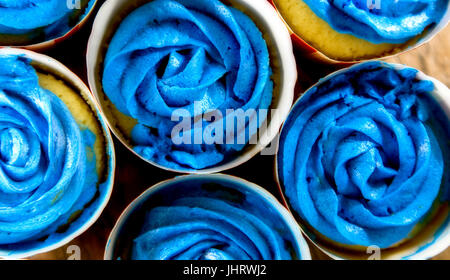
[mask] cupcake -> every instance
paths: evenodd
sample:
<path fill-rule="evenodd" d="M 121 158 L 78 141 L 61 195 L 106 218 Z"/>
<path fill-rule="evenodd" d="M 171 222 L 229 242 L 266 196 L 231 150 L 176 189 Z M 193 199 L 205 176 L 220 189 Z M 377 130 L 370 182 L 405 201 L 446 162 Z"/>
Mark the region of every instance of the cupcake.
<path fill-rule="evenodd" d="M 431 246 L 436 253 L 450 246 L 449 190 L 450 148 L 449 144 L 450 128 L 449 117 L 450 113 L 449 90 L 443 84 L 425 77 L 414 69 L 378 62 L 367 62 L 336 73 L 325 79 L 305 93 L 294 107 L 283 128 L 277 158 L 277 166 L 279 182 L 290 207 L 312 240 L 334 258 L 367 258 L 366 248 L 380 248 L 382 258 L 413 258 L 432 257 L 425 251 Z"/>
<path fill-rule="evenodd" d="M 34 45 L 62 37 L 84 20 L 92 10 L 96 0 L 71 0 L 67 1 L 63 0 L 19 0 L 17 1 L 2 1 L 0 5 L 0 45 L 7 46 L 25 46 Z"/>
<path fill-rule="evenodd" d="M 312 0 L 272 0 L 279 12 L 294 33 L 308 44 L 328 58 L 339 61 L 357 61 L 366 59 L 377 58 L 395 54 L 421 43 L 428 35 L 435 34 L 440 29 L 444 27 L 448 21 L 448 16 L 443 19 L 449 4 L 448 0 L 406 1 L 382 0 L 370 0 L 334 1 L 326 0 L 322 1 Z"/>
<path fill-rule="evenodd" d="M 156 1 L 106 2 L 97 17 L 88 50 L 89 79 L 94 92 L 100 100 L 114 131 L 139 156 L 161 168 L 181 172 L 211 172 L 230 168 L 245 161 L 258 152 L 274 138 L 292 103 L 296 72 L 289 36 L 281 21 L 277 20 L 268 27 L 267 22 L 273 19 L 276 12 L 267 2 L 233 1 L 225 3 L 218 0 L 154 0 Z M 275 117 L 270 114 L 270 108 L 280 108 Z M 278 32 L 279 42 L 273 40 L 274 32 Z M 102 41 L 108 44 L 102 51 Z M 90 57 L 94 57 L 95 62 L 90 62 Z"/>
<path fill-rule="evenodd" d="M 105 259 L 164 260 L 275 260 L 310 259 L 309 250 L 294 219 L 277 201 L 273 196 L 263 189 L 246 181 L 226 175 L 198 175 L 196 176 L 185 176 L 163 182 L 149 189 L 127 208 L 117 223 L 110 236 L 106 250 Z"/>
<path fill-rule="evenodd" d="M 9 258 L 26 257 L 61 246 L 80 234 L 95 221 L 106 204 L 112 189 L 112 174 L 114 167 L 114 158 L 112 140 L 96 110 L 92 109 L 90 96 L 76 87 L 79 80 L 70 85 L 51 71 L 62 66 L 46 57 L 29 52 L 3 48 L 0 52 L 0 251 L 0 257 Z"/>

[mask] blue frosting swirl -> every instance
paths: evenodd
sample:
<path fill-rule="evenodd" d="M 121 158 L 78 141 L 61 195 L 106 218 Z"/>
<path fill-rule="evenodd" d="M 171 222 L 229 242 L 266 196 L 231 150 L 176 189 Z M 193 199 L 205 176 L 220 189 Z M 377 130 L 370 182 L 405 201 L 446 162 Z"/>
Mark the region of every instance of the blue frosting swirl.
<path fill-rule="evenodd" d="M 330 24 L 337 31 L 343 33 L 347 33 L 374 43 L 403 43 L 423 33 L 425 29 L 438 23 L 442 18 L 447 8 L 448 0 L 383 0 L 379 1 L 374 0 L 370 1 L 364 0 L 303 0 L 312 10 L 315 14 Z M 372 3 L 373 7 L 369 7 L 368 3 Z M 378 1 L 380 4 L 378 8 L 376 5 Z"/>
<path fill-rule="evenodd" d="M 64 103 L 55 95 L 39 86 L 36 72 L 28 59 L 21 56 L 9 56 L 1 55 L 0 60 L 0 242 L 1 248 L 19 248 L 19 245 L 29 244 L 36 240 L 56 234 L 57 229 L 66 224 L 93 199 L 97 191 L 98 178 L 93 147 L 96 137 L 90 130 L 80 128 Z"/>
<path fill-rule="evenodd" d="M 146 212 L 141 234 L 133 240 L 132 259 L 139 260 L 286 260 L 301 257 L 293 246 L 296 242 L 294 237 L 276 209 L 254 192 L 246 190 L 242 191 L 234 184 L 225 186 L 217 182 L 205 179 L 191 179 L 156 196 L 171 196 L 170 200 L 166 197 L 163 203 L 152 204 L 151 210 L 144 206 Z"/>
<path fill-rule="evenodd" d="M 66 33 L 82 19 L 92 8 L 95 2 L 94 0 L 79 0 L 80 6 L 75 5 L 77 1 L 53 0 L 0 0 L 0 34 L 20 35 L 25 34 L 35 37 L 39 36 L 41 31 L 45 36 L 46 40 L 60 37 Z"/>
<path fill-rule="evenodd" d="M 226 113 L 226 109 L 258 110 L 267 108 L 271 105 L 273 87 L 268 49 L 260 31 L 250 18 L 239 11 L 216 0 L 156 0 L 140 7 L 124 19 L 111 41 L 106 56 L 103 77 L 104 92 L 121 112 L 139 121 L 132 133 L 135 150 L 144 157 L 167 167 L 177 169 L 201 169 L 219 164 L 229 156 L 241 150 L 250 139 L 248 121 L 245 127 L 236 129 L 234 136 L 237 140 L 245 132 L 245 143 L 209 145 L 192 142 L 179 145 L 174 144 L 171 133 L 178 122 L 172 121 L 170 117 L 179 115 L 178 110 L 183 109 L 191 117 L 192 127 L 199 127 L 193 124 L 202 122 L 202 128 L 187 132 L 193 140 L 196 135 L 205 135 L 208 124 L 223 122 L 222 128 L 226 128 L 225 121 L 235 116 Z M 198 115 L 219 110 L 224 118 L 211 121 L 197 120 Z M 199 110 L 194 109 L 197 102 Z"/>
<path fill-rule="evenodd" d="M 432 114 L 445 116 L 442 110 L 433 105 L 430 93 L 434 88 L 432 81 L 416 80 L 417 70 L 408 68 L 398 71 L 386 64 L 370 62 L 355 67 L 324 82 L 313 88 L 297 103 L 286 123 L 282 133 L 278 158 L 280 180 L 285 189 L 285 193 L 293 209 L 300 217 L 325 236 L 340 243 L 355 245 L 388 247 L 404 239 L 430 210 L 443 184 L 444 158 L 448 157 L 449 120 L 445 117 L 443 122 L 436 122 Z"/>

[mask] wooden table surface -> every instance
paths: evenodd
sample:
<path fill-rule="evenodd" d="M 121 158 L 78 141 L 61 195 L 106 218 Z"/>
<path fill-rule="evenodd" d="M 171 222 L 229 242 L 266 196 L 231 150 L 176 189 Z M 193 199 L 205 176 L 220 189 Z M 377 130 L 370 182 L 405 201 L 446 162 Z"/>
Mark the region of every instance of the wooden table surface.
<path fill-rule="evenodd" d="M 30 259 L 70 259 L 74 257 L 74 253 L 79 248 L 81 260 L 94 260 L 103 259 L 103 254 L 108 236 L 118 217 L 128 204 L 149 187 L 165 179 L 172 178 L 177 175 L 151 166 L 137 158 L 132 154 L 115 139 L 117 159 L 116 181 L 111 199 L 103 214 L 95 224 L 83 234 L 65 246 L 51 252 L 34 256 Z M 447 27 L 429 43 L 417 49 L 386 61 L 405 64 L 421 70 L 425 73 L 438 79 L 450 87 L 450 56 L 448 51 L 450 47 L 450 27 Z M 81 31 L 67 41 L 45 53 L 61 61 L 86 81 L 85 61 L 84 56 L 92 22 L 92 17 L 89 22 Z M 273 157 L 258 155 L 247 163 L 225 173 L 239 176 L 262 186 L 272 192 L 279 200 L 280 198 L 273 175 Z M 297 54 L 297 63 L 299 67 L 299 80 L 298 91 L 301 92 L 315 83 L 318 79 L 335 70 L 331 67 L 317 64 L 304 60 Z M 325 255 L 313 246 L 309 246 L 314 259 L 328 259 Z M 434 259 L 450 260 L 450 248 Z"/>

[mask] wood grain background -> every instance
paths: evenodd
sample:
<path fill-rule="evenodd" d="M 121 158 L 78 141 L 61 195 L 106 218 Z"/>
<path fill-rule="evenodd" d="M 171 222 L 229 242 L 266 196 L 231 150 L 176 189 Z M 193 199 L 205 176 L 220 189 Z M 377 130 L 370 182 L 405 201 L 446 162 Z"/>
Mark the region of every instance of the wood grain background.
<path fill-rule="evenodd" d="M 71 245 L 78 245 L 81 251 L 81 258 L 87 260 L 103 259 L 103 254 L 108 236 L 118 217 L 128 204 L 149 187 L 156 183 L 169 178 L 173 178 L 176 174 L 160 170 L 138 159 L 116 140 L 117 160 L 116 181 L 110 202 L 100 218 L 89 230 L 62 248 L 43 254 L 38 255 L 31 258 L 44 260 L 51 259 L 68 259 L 72 256 Z M 450 64 L 450 27 L 447 27 L 429 43 L 415 50 L 388 60 L 390 62 L 402 63 L 421 70 L 425 73 L 440 80 L 450 87 L 450 78 L 449 74 Z M 92 21 L 92 17 L 89 22 L 83 29 L 69 40 L 64 42 L 55 48 L 45 53 L 61 61 L 86 81 L 85 60 L 85 51 Z M 247 163 L 226 173 L 239 176 L 262 186 L 272 192 L 276 197 L 280 198 L 273 175 L 273 157 L 258 155 Z M 301 92 L 315 83 L 320 78 L 332 72 L 335 68 L 321 65 L 305 60 L 297 54 L 297 62 L 299 69 L 299 75 L 298 92 Z M 310 247 L 314 259 L 327 259 L 327 257 L 313 246 Z M 433 259 L 450 260 L 450 248 L 443 253 Z"/>

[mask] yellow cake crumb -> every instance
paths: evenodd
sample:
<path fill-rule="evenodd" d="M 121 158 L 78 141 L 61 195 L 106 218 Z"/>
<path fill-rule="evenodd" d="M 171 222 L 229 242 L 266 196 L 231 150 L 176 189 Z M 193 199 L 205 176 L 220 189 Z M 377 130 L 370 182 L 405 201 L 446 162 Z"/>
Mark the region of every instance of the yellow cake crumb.
<path fill-rule="evenodd" d="M 138 120 L 135 119 L 120 112 L 117 108 L 109 99 L 105 98 L 103 102 L 107 106 L 108 110 L 109 113 L 113 116 L 112 121 L 113 121 L 112 125 L 117 128 L 118 128 L 123 137 L 127 139 L 129 138 L 134 127 L 138 124 Z"/>
<path fill-rule="evenodd" d="M 325 21 L 316 15 L 303 0 L 274 0 L 276 6 L 282 16 L 293 31 L 309 44 L 330 58 L 342 61 L 351 61 L 381 57 L 397 53 L 405 49 L 417 41 L 417 37 L 404 44 L 391 44 L 387 43 L 375 44 L 368 41 L 349 34 L 340 33 L 336 31 Z"/>
<path fill-rule="evenodd" d="M 94 150 L 96 157 L 96 161 L 97 171 L 99 175 L 103 174 L 105 156 L 104 137 L 96 117 L 93 113 L 90 107 L 83 98 L 65 83 L 50 74 L 38 73 L 39 83 L 41 87 L 50 91 L 60 98 L 66 105 L 77 123 L 81 126 L 87 127 L 90 131 L 96 135 L 96 141 L 94 145 Z"/>

